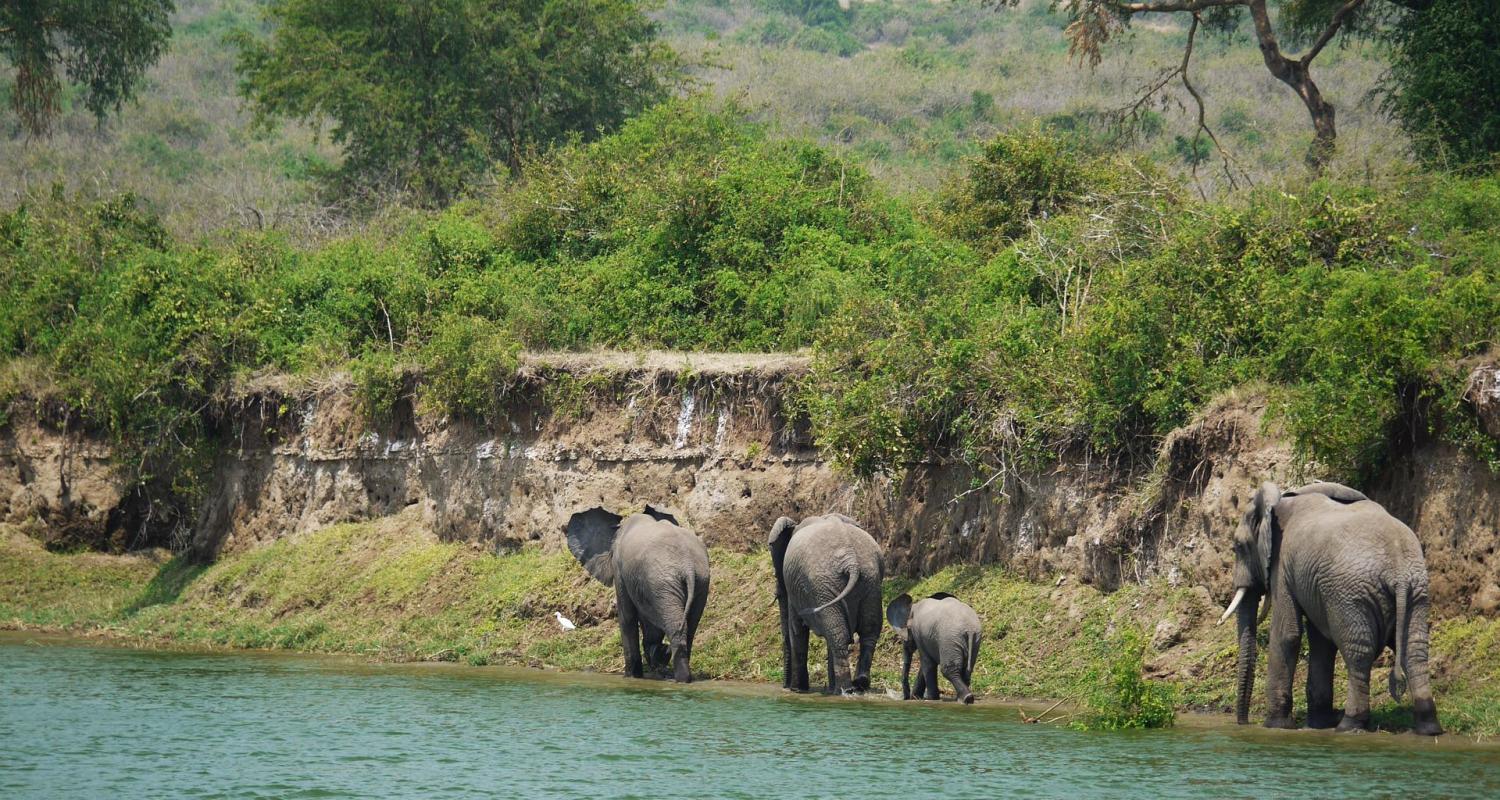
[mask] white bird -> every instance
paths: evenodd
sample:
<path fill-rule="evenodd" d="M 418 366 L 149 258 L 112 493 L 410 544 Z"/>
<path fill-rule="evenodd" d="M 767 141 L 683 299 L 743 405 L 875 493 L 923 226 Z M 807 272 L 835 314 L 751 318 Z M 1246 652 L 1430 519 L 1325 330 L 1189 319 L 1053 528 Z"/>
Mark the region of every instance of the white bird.
<path fill-rule="evenodd" d="M 574 623 L 559 612 L 555 611 L 554 615 L 559 625 L 564 632 L 574 630 L 576 627 Z"/>

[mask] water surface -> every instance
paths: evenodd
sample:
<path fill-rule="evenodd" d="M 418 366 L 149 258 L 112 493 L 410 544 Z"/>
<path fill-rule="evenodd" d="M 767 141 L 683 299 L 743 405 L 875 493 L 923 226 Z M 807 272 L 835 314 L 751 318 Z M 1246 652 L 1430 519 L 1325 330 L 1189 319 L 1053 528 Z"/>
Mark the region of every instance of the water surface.
<path fill-rule="evenodd" d="M 982 797 L 1253 798 L 1331 796 L 1500 797 L 1500 748 L 1408 736 L 1263 731 L 1189 716 L 1173 731 L 1091 733 L 1020 723 L 1015 708 L 985 702 L 972 706 L 793 696 L 772 687 L 704 682 L 685 687 L 613 677 L 492 668 L 373 665 L 347 659 L 250 653 L 186 653 L 107 648 L 0 633 L 0 797 L 305 798 L 322 797 L 834 797 L 843 798 Z"/>

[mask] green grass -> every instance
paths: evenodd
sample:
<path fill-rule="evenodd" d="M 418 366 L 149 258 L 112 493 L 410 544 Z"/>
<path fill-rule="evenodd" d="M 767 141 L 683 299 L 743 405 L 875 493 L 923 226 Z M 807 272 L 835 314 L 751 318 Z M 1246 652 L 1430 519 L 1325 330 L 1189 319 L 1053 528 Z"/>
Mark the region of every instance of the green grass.
<path fill-rule="evenodd" d="M 348 653 L 388 660 L 433 660 L 607 672 L 623 670 L 611 591 L 586 576 L 566 552 L 548 552 L 538 544 L 497 555 L 464 544 L 439 541 L 411 514 L 291 536 L 253 551 L 229 555 L 207 568 L 135 556 L 49 553 L 11 527 L 0 530 L 0 627 L 61 630 L 170 644 Z M 980 695 L 1011 699 L 1060 699 L 1071 701 L 1053 716 L 1083 724 L 1105 724 L 1099 690 L 1106 705 L 1122 695 L 1158 684 L 1174 694 L 1178 710 L 1227 711 L 1232 704 L 1235 649 L 1233 626 L 1215 627 L 1218 607 L 1203 591 L 1156 582 L 1106 594 L 1066 579 L 1058 585 L 1021 581 L 996 568 L 953 567 L 919 581 L 892 578 L 885 587 L 886 598 L 948 590 L 973 605 L 984 621 L 985 637 L 973 684 Z M 701 677 L 779 683 L 781 667 L 771 568 L 765 554 L 712 550 L 713 592 L 700 628 L 693 666 Z M 1500 621 L 1455 618 L 1438 623 L 1434 639 L 1435 688 L 1444 725 L 1452 732 L 1483 736 L 1500 735 Z M 900 656 L 896 636 L 881 637 L 872 678 L 877 688 L 898 688 Z M 1404 708 L 1376 697 L 1378 726 L 1401 730 L 1408 715 Z M 1134 640 L 1142 645 L 1145 683 L 1120 649 Z M 1161 620 L 1175 620 L 1181 632 L 1175 641 L 1150 642 Z M 821 644 L 815 644 L 810 664 L 814 686 L 822 685 Z M 564 635 L 551 615 L 559 610 L 579 625 Z M 1258 716 L 1263 684 L 1258 684 L 1253 716 Z"/>

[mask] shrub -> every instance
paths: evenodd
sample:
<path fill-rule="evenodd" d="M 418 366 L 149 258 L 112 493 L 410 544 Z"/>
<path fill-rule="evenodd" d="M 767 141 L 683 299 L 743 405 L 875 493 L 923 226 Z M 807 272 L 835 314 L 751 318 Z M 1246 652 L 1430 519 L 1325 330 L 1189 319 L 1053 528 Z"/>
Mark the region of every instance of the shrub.
<path fill-rule="evenodd" d="M 1075 728 L 1093 730 L 1112 730 L 1171 727 L 1175 720 L 1176 691 L 1172 684 L 1146 679 L 1142 673 L 1146 641 L 1139 631 L 1126 629 L 1113 636 L 1099 638 L 1104 645 L 1100 661 L 1086 672 L 1080 684 L 1086 687 L 1083 698 L 1086 714 L 1072 723 Z"/>

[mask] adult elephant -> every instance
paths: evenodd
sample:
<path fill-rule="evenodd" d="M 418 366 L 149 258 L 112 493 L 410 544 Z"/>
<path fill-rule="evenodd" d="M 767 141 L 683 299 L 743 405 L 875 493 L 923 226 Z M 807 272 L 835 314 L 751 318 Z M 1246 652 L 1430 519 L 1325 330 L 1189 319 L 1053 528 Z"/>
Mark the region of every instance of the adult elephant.
<path fill-rule="evenodd" d="M 616 590 L 618 617 L 627 676 L 642 677 L 642 640 L 652 669 L 664 667 L 670 658 L 675 681 L 691 682 L 690 658 L 695 634 L 707 600 L 710 582 L 708 554 L 703 542 L 668 513 L 648 505 L 643 513 L 622 517 L 599 507 L 573 514 L 566 527 L 566 537 L 570 551 L 593 577 Z"/>
<path fill-rule="evenodd" d="M 939 592 L 914 603 L 909 594 L 901 594 L 887 608 L 887 618 L 903 641 L 902 699 L 912 699 L 913 691 L 909 680 L 913 655 L 918 654 L 920 663 L 915 695 L 922 699 L 939 700 L 938 675 L 940 671 L 954 687 L 957 699 L 967 705 L 975 701 L 970 685 L 979 654 L 982 629 L 979 618 L 974 610 L 951 594 Z"/>
<path fill-rule="evenodd" d="M 776 595 L 780 613 L 783 645 L 784 687 L 798 691 L 809 690 L 807 655 L 810 632 L 816 632 L 826 641 L 828 685 L 830 691 L 868 690 L 873 654 L 881 632 L 883 553 L 877 542 L 851 519 L 838 513 L 806 518 L 799 523 L 783 516 L 773 525 L 769 542 L 776 579 Z M 848 655 L 850 646 L 857 633 L 860 647 L 856 668 L 851 678 Z"/>
<path fill-rule="evenodd" d="M 1264 483 L 1254 495 L 1235 536 L 1234 597 L 1219 622 L 1238 612 L 1239 639 L 1237 721 L 1246 724 L 1256 656 L 1257 606 L 1264 597 L 1271 614 L 1267 683 L 1268 727 L 1291 729 L 1293 680 L 1304 628 L 1309 638 L 1307 694 L 1309 727 L 1365 730 L 1370 728 L 1369 681 L 1373 661 L 1389 645 L 1395 654 L 1390 683 L 1392 698 L 1399 698 L 1398 675 L 1405 675 L 1413 700 L 1413 731 L 1426 736 L 1442 734 L 1431 692 L 1428 662 L 1429 622 L 1428 578 L 1420 543 L 1409 528 L 1355 489 L 1333 483 L 1316 483 L 1283 494 L 1274 483 Z M 1347 672 L 1347 696 L 1341 720 L 1333 708 L 1333 664 L 1335 652 L 1342 653 Z"/>

